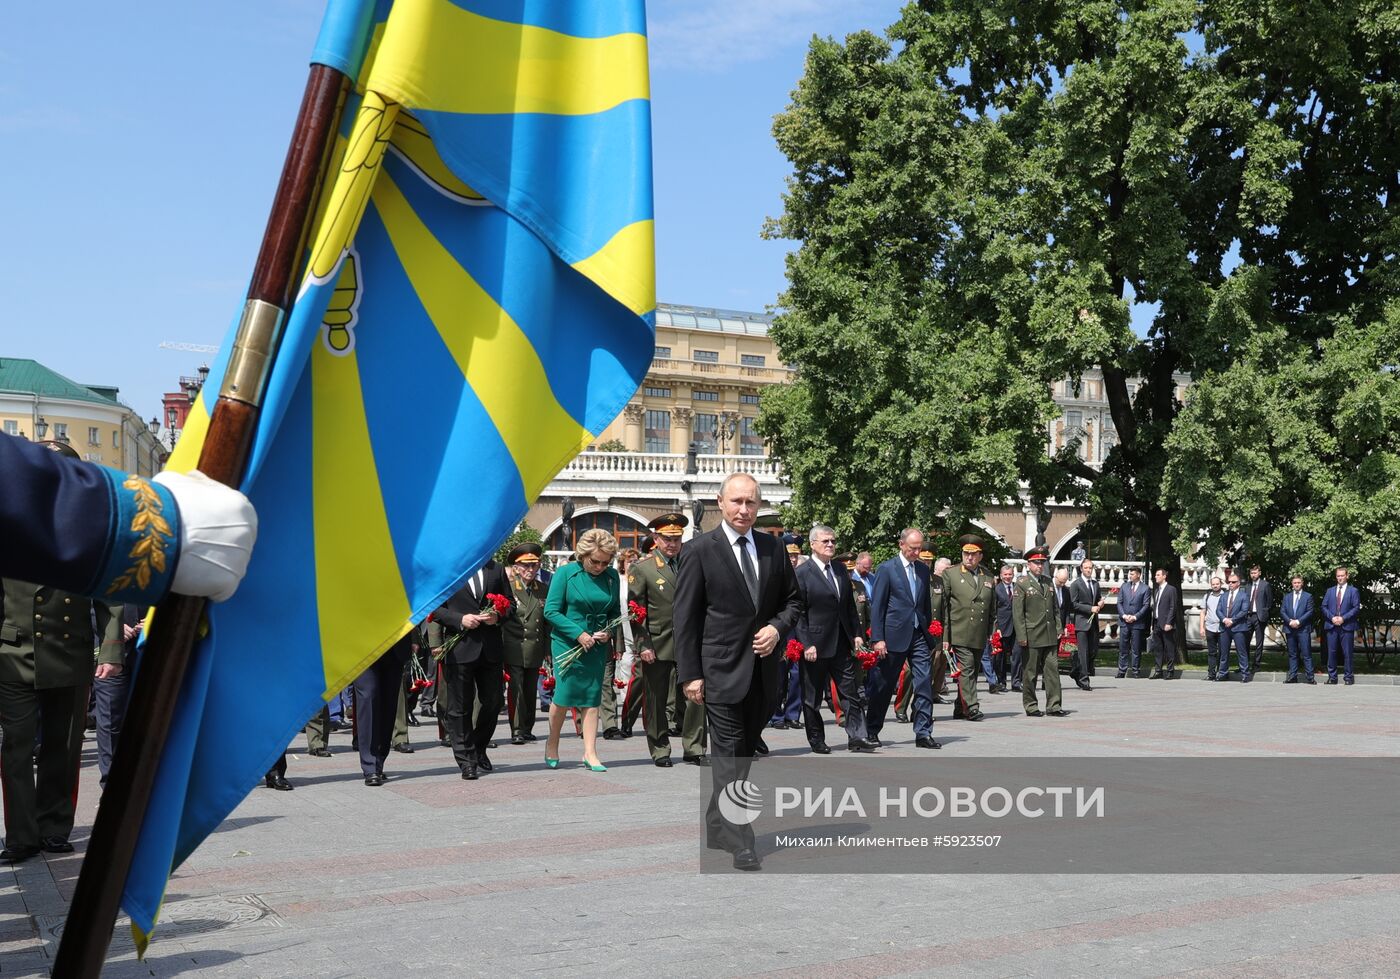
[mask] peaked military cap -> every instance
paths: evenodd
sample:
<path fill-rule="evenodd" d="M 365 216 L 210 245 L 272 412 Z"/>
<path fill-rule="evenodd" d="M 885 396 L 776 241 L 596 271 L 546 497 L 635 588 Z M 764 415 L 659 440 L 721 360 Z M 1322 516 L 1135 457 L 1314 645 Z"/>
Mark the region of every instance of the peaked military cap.
<path fill-rule="evenodd" d="M 965 553 L 974 552 L 981 552 L 983 549 L 983 540 L 979 535 L 973 534 L 968 534 L 961 537 L 958 542 L 961 546 L 961 551 Z"/>
<path fill-rule="evenodd" d="M 529 542 L 518 545 L 509 552 L 506 564 L 539 564 L 543 551 L 540 544 Z"/>
<path fill-rule="evenodd" d="M 685 516 L 677 512 L 670 512 L 657 517 L 648 523 L 648 528 L 657 534 L 669 537 L 679 537 L 683 535 L 684 528 L 689 524 Z"/>
<path fill-rule="evenodd" d="M 1026 561 L 1039 560 L 1048 560 L 1049 556 L 1048 548 L 1037 546 L 1030 549 L 1024 556 Z"/>

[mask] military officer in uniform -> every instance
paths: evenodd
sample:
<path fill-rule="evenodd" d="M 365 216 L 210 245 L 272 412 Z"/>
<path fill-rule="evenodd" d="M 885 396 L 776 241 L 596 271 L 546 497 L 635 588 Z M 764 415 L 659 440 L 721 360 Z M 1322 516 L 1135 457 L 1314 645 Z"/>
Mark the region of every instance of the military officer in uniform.
<path fill-rule="evenodd" d="M 644 688 L 644 720 L 649 750 L 655 766 L 665 768 L 672 766 L 667 707 L 676 687 L 676 669 L 672 612 L 676 586 L 677 565 L 683 545 L 682 538 L 688 519 L 680 513 L 668 513 L 654 519 L 648 524 L 654 543 L 652 554 L 632 565 L 627 579 L 629 600 L 647 609 L 645 621 L 633 629 L 636 651 L 641 662 Z M 703 767 L 709 764 L 705 751 L 706 731 L 704 706 L 683 698 L 676 707 L 681 714 L 683 761 Z"/>
<path fill-rule="evenodd" d="M 1043 716 L 1036 695 L 1036 678 L 1044 675 L 1047 697 L 1045 714 L 1058 717 L 1068 716 L 1062 708 L 1061 687 L 1057 656 L 1061 617 L 1056 598 L 1057 592 L 1054 582 L 1043 573 L 1049 554 L 1047 548 L 1036 546 L 1025 555 L 1029 571 L 1015 581 L 1013 594 L 1014 638 L 1020 649 L 1023 666 L 1020 686 L 1027 716 Z"/>
<path fill-rule="evenodd" d="M 4 616 L 0 631 L 0 776 L 4 797 L 5 843 L 0 859 L 18 863 L 40 852 L 65 853 L 74 850 L 68 839 L 73 826 L 77 781 L 97 637 L 105 634 L 111 615 L 110 606 L 59 589 L 8 579 L 4 580 Z M 36 733 L 43 734 L 36 767 L 33 756 Z"/>
<path fill-rule="evenodd" d="M 539 672 L 549 653 L 549 627 L 542 612 L 547 591 L 537 579 L 543 551 L 538 543 L 523 543 L 514 548 L 506 558 L 511 570 L 510 578 L 516 604 L 516 614 L 501 625 L 506 664 L 509 670 L 508 700 L 510 711 L 511 744 L 520 745 L 538 740 L 534 733 Z"/>
<path fill-rule="evenodd" d="M 983 553 L 982 540 L 978 535 L 970 534 L 960 538 L 961 563 L 944 571 L 942 578 L 945 605 L 943 641 L 952 649 L 959 668 L 959 690 L 955 716 L 978 722 L 985 716 L 979 708 L 975 682 L 977 662 L 990 635 L 995 609 L 995 598 L 992 579 L 979 569 Z"/>

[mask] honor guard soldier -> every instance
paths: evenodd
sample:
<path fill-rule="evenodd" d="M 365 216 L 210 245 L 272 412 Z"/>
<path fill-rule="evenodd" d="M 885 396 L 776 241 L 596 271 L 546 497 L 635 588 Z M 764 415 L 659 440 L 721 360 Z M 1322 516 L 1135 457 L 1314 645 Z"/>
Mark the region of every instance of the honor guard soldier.
<path fill-rule="evenodd" d="M 1022 653 L 1023 671 L 1020 682 L 1024 708 L 1028 716 L 1043 716 L 1036 695 L 1036 678 L 1044 675 L 1047 698 L 1045 714 L 1058 717 L 1067 716 L 1061 705 L 1061 686 L 1057 658 L 1061 618 L 1053 580 L 1043 573 L 1049 554 L 1047 548 L 1036 546 L 1025 555 L 1029 571 L 1015 580 L 1013 593 L 1014 637 Z"/>
<path fill-rule="evenodd" d="M 523 543 L 512 549 L 507 558 L 517 613 L 502 624 L 506 663 L 509 669 L 508 700 L 512 745 L 519 745 L 537 740 L 534 732 L 539 672 L 549 651 L 549 628 L 543 614 L 546 591 L 537 578 L 543 551 L 538 543 Z"/>
<path fill-rule="evenodd" d="M 641 664 L 644 689 L 644 721 L 649 750 L 655 766 L 664 768 L 672 766 L 667 702 L 676 695 L 676 662 L 674 649 L 673 606 L 676 590 L 678 561 L 683 546 L 682 537 L 688 522 L 685 516 L 674 512 L 661 515 L 649 523 L 654 545 L 651 555 L 633 564 L 628 575 L 629 602 L 635 602 L 646 610 L 645 622 L 633 627 L 634 641 Z M 709 765 L 705 752 L 706 730 L 704 707 L 682 697 L 675 707 L 680 717 L 684 761 L 701 766 Z"/>
<path fill-rule="evenodd" d="M 983 717 L 978 702 L 975 682 L 977 662 L 990 635 L 995 611 L 995 597 L 993 580 L 979 569 L 983 553 L 982 540 L 978 535 L 970 534 L 959 538 L 962 562 L 945 570 L 942 576 L 945 606 L 943 640 L 953 652 L 959 669 L 959 688 L 955 717 L 962 717 L 970 721 L 980 721 Z"/>

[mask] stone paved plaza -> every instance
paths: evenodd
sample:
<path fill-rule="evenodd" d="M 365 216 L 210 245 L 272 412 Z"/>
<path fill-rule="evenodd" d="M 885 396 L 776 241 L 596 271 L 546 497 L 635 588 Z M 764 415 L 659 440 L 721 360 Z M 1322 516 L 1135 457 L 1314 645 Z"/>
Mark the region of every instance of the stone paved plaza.
<path fill-rule="evenodd" d="M 390 755 L 388 785 L 365 787 L 346 732 L 333 737 L 332 759 L 290 756 L 290 794 L 258 788 L 172 878 L 161 927 L 145 962 L 138 962 L 122 921 L 105 976 L 367 977 L 444 974 L 506 976 L 556 972 L 593 976 L 885 976 L 892 975 L 1235 976 L 1396 975 L 1400 970 L 1400 875 L 1142 876 L 907 875 L 881 876 L 700 875 L 699 771 L 686 765 L 660 771 L 649 763 L 644 738 L 599 743 L 608 774 L 578 768 L 579 741 L 566 737 L 559 771 L 544 768 L 543 743 L 495 750 L 496 772 L 474 783 L 463 782 L 429 720 L 411 734 L 418 752 Z M 888 723 L 889 754 L 924 756 L 931 767 L 950 756 L 1394 756 L 1400 752 L 1400 688 L 1391 682 L 1312 688 L 1270 682 L 1206 684 L 1191 672 L 1176 681 L 1116 680 L 1100 671 L 1094 692 L 1066 691 L 1067 719 L 1026 718 L 1015 695 L 987 698 L 985 723 L 952 722 L 950 705 L 935 708 L 941 752 L 915 751 L 910 726 Z M 42 857 L 0 872 L 0 977 L 47 975 L 98 797 L 93 745 L 89 739 L 80 792 L 76 855 Z M 769 732 L 774 754 L 813 757 L 800 731 Z M 1346 800 L 1337 800 L 1338 832 L 1346 832 Z"/>

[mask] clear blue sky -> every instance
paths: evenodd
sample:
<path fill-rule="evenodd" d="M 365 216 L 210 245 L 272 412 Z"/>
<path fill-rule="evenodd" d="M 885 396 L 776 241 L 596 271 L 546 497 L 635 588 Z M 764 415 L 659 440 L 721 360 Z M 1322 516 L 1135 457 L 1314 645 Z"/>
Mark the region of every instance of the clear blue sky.
<path fill-rule="evenodd" d="M 307 71 L 306 59 L 320 21 L 321 0 L 244 0 L 234 3 L 152 1 L 135 5 L 81 1 L 73 4 L 27 3 L 9 9 L 0 49 L 0 302 L 0 355 L 34 358 L 82 383 L 114 384 L 144 418 L 159 414 L 159 395 L 200 365 L 201 355 L 157 349 L 162 340 L 217 344 L 238 308 L 253 262 Z M 784 245 L 758 239 L 763 217 L 778 212 L 786 165 L 770 138 L 771 117 L 786 106 L 812 34 L 841 36 L 862 26 L 881 30 L 898 17 L 899 0 L 650 0 L 659 299 L 762 311 L 782 290 Z"/>

